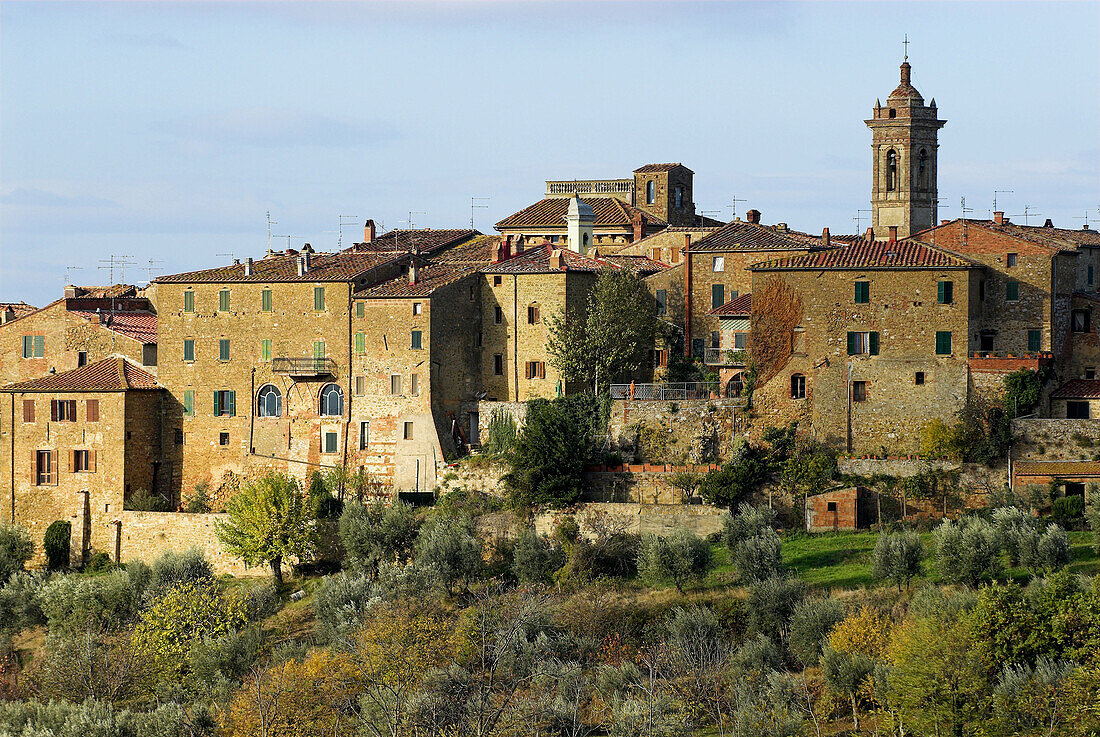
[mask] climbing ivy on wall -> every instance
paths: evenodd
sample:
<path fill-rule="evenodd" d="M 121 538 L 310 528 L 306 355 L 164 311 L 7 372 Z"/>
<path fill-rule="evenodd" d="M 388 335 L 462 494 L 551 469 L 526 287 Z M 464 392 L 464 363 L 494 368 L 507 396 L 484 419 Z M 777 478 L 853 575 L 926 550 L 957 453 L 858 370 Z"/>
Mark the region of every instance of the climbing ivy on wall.
<path fill-rule="evenodd" d="M 752 295 L 752 334 L 751 349 L 752 361 L 756 374 L 756 384 L 762 384 L 777 374 L 787 363 L 792 353 L 794 328 L 802 321 L 802 301 L 794 288 L 780 278 L 772 276 L 766 281 L 763 287 Z"/>

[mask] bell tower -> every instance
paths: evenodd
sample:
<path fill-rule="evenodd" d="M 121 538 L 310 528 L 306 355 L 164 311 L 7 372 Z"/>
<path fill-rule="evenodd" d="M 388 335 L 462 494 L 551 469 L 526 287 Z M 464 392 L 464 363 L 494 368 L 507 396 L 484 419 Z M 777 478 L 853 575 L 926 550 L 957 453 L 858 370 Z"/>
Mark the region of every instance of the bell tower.
<path fill-rule="evenodd" d="M 911 67 L 906 57 L 900 68 L 900 84 L 888 97 L 886 107 L 877 99 L 873 112 L 873 118 L 864 122 L 872 131 L 873 176 L 871 197 L 872 224 L 876 238 L 888 237 L 891 226 L 896 226 L 899 239 L 933 226 L 937 221 L 937 174 L 938 130 L 947 122 L 938 118 L 935 99 L 926 107 L 923 98 L 911 83 Z"/>

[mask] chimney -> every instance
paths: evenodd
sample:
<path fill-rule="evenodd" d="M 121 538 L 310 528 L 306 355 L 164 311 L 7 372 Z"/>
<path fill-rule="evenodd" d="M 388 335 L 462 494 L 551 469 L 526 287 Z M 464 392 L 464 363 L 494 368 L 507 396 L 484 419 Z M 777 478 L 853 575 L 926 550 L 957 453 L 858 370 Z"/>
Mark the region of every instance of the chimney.
<path fill-rule="evenodd" d="M 746 217 L 748 223 L 755 224 L 760 224 L 761 215 L 760 210 L 752 209 L 747 212 Z"/>
<path fill-rule="evenodd" d="M 868 227 L 865 233 L 865 239 L 869 241 L 874 241 L 875 239 L 873 227 Z"/>
<path fill-rule="evenodd" d="M 64 297 L 68 299 L 75 298 L 77 295 L 77 290 L 75 286 L 69 286 L 65 287 L 64 293 Z"/>
<path fill-rule="evenodd" d="M 233 260 L 233 264 L 236 265 L 240 265 L 240 263 L 241 263 L 239 258 L 234 258 Z"/>
<path fill-rule="evenodd" d="M 244 276 L 252 276 L 253 260 L 250 256 L 245 261 Z"/>
<path fill-rule="evenodd" d="M 408 274 L 409 285 L 414 285 L 418 283 L 419 279 L 419 264 L 417 259 L 414 257 L 410 259 Z"/>
<path fill-rule="evenodd" d="M 310 262 L 309 253 L 300 254 L 297 259 L 297 272 L 299 276 L 302 276 L 309 272 Z"/>
<path fill-rule="evenodd" d="M 1003 211 L 994 211 L 993 215 L 994 223 L 1000 225 L 1004 225 L 1006 221 Z"/>
<path fill-rule="evenodd" d="M 503 243 L 503 260 L 507 260 L 512 258 L 512 237 L 510 234 L 504 236 Z"/>
<path fill-rule="evenodd" d="M 560 270 L 563 268 L 563 256 L 560 249 L 552 249 L 550 256 L 549 265 L 551 269 Z"/>
<path fill-rule="evenodd" d="M 825 248 L 829 248 L 831 246 L 830 231 L 828 227 L 824 227 L 821 238 Z"/>
<path fill-rule="evenodd" d="M 368 219 L 365 224 L 364 229 L 364 243 L 370 243 L 375 239 L 376 233 L 376 225 L 373 219 Z"/>
<path fill-rule="evenodd" d="M 787 224 L 784 222 L 780 222 L 775 225 L 775 229 L 780 232 L 786 232 L 787 228 Z"/>
<path fill-rule="evenodd" d="M 889 226 L 889 242 L 894 244 L 897 240 L 898 226 Z"/>
<path fill-rule="evenodd" d="M 1043 227 L 1048 228 L 1053 228 L 1054 226 L 1052 220 L 1053 219 L 1048 218 L 1045 222 Z"/>
<path fill-rule="evenodd" d="M 310 243 L 306 242 L 303 246 L 302 251 L 304 253 L 313 253 L 314 250 Z"/>
<path fill-rule="evenodd" d="M 636 243 L 645 237 L 645 219 L 641 212 L 636 212 L 632 215 L 633 238 L 633 242 Z"/>
<path fill-rule="evenodd" d="M 102 324 L 103 320 L 102 309 L 97 306 L 94 318 L 91 320 L 95 324 Z"/>

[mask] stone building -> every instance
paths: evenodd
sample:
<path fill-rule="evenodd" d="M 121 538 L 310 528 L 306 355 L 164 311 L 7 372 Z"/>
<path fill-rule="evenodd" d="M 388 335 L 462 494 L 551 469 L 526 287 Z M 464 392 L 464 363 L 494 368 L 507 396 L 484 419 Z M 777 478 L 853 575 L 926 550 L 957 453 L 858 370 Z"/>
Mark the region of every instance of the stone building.
<path fill-rule="evenodd" d="M 72 370 L 0 387 L 0 410 L 5 420 L 0 426 L 0 462 L 5 470 L 0 487 L 0 519 L 27 527 L 41 554 L 40 542 L 49 524 L 58 519 L 72 523 L 71 561 L 78 565 L 91 550 L 114 551 L 118 544 L 118 520 L 127 499 L 136 492 L 152 490 L 161 460 L 161 413 L 164 392 L 155 377 L 124 357 L 110 357 Z"/>
<path fill-rule="evenodd" d="M 901 66 L 900 83 L 888 97 L 886 107 L 876 100 L 872 119 L 865 121 L 872 132 L 872 228 L 877 238 L 906 238 L 935 224 L 937 216 L 938 131 L 946 122 L 938 118 L 935 100 L 925 107 L 923 98 L 911 83 L 911 67 L 906 60 Z"/>
<path fill-rule="evenodd" d="M 780 425 L 798 419 L 819 440 L 845 451 L 878 452 L 884 446 L 893 454 L 918 452 L 920 431 L 931 418 L 952 418 L 965 403 L 969 392 L 968 341 L 972 326 L 980 317 L 979 285 L 982 266 L 917 241 L 867 241 L 752 265 L 750 348 L 760 376 L 753 396 L 754 410 L 764 425 Z"/>
<path fill-rule="evenodd" d="M 23 301 L 18 302 L 0 302 L 0 325 L 14 319 L 36 311 L 38 308 L 32 306 Z"/>
<path fill-rule="evenodd" d="M 644 256 L 673 266 L 682 262 L 685 236 L 690 236 L 693 242 L 697 242 L 701 239 L 719 230 L 721 226 L 701 226 L 671 226 L 626 245 L 602 245 L 597 247 L 595 255 L 603 257 L 615 255 L 633 255 Z"/>
<path fill-rule="evenodd" d="M 1057 419 L 1076 419 L 1081 420 L 1100 419 L 1100 379 L 1073 379 L 1062 384 L 1050 393 L 1050 406 L 1049 417 Z"/>
<path fill-rule="evenodd" d="M 157 370 L 157 318 L 151 302 L 130 285 L 115 285 L 110 287 L 66 287 L 63 297 L 38 310 L 25 311 L 0 325 L 0 383 L 5 384 L 39 377 L 80 367 L 112 355 L 125 356 L 155 374 Z"/>

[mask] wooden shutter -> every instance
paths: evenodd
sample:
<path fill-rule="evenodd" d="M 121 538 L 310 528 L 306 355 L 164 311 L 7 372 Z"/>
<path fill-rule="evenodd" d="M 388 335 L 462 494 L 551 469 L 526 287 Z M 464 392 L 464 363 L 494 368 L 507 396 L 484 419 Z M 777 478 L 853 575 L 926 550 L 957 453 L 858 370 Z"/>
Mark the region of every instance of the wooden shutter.
<path fill-rule="evenodd" d="M 74 422 L 76 421 L 76 414 L 77 400 L 68 400 L 69 405 L 68 408 L 68 420 Z"/>
<path fill-rule="evenodd" d="M 34 357 L 44 357 L 44 341 L 45 340 L 43 335 L 35 335 L 34 338 Z"/>
<path fill-rule="evenodd" d="M 55 422 L 58 421 L 58 400 L 51 400 L 51 421 Z"/>
<path fill-rule="evenodd" d="M 235 391 L 228 391 L 228 410 L 227 414 L 230 416 L 235 416 Z"/>
<path fill-rule="evenodd" d="M 35 400 L 23 400 L 23 422 L 34 422 L 35 418 Z"/>
<path fill-rule="evenodd" d="M 88 471 L 92 472 L 96 472 L 96 457 L 97 451 L 93 450 L 88 450 Z"/>
<path fill-rule="evenodd" d="M 533 378 L 531 377 L 532 371 L 532 362 L 525 362 L 525 378 L 528 379 Z"/>
<path fill-rule="evenodd" d="M 538 378 L 545 379 L 545 363 L 540 361 L 538 365 L 539 367 L 539 374 Z"/>
<path fill-rule="evenodd" d="M 76 450 L 68 450 L 68 470 L 70 473 L 75 472 L 76 468 Z"/>
<path fill-rule="evenodd" d="M 878 355 L 879 351 L 879 333 L 874 331 L 869 333 L 869 351 L 870 355 Z"/>
<path fill-rule="evenodd" d="M 99 419 L 99 399 L 89 399 L 86 403 L 86 418 L 88 422 L 97 422 Z"/>
<path fill-rule="evenodd" d="M 855 355 L 856 343 L 856 336 L 855 332 L 848 331 L 847 336 L 847 356 Z"/>
<path fill-rule="evenodd" d="M 220 416 L 221 412 L 220 399 L 220 391 L 213 391 L 213 416 Z"/>

